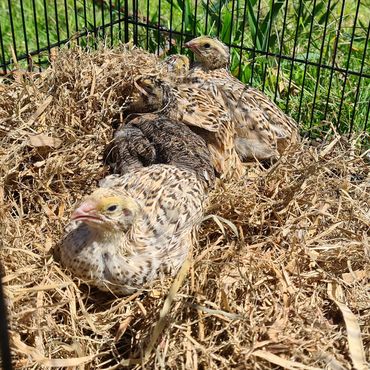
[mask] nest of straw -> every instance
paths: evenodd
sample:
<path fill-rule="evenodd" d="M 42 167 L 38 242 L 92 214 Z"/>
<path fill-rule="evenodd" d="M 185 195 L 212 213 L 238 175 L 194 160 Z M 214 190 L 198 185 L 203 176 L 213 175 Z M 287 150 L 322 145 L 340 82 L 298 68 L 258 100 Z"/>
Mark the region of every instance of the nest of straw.
<path fill-rule="evenodd" d="M 0 82 L 0 138 L 2 239 L 1 258 L 3 268 L 2 275 L 8 307 L 12 353 L 15 368 L 70 367 L 106 369 L 127 366 L 131 368 L 210 369 L 323 369 L 366 368 L 365 360 L 370 354 L 370 305 L 368 296 L 370 268 L 369 225 L 370 221 L 369 166 L 358 151 L 356 142 L 335 135 L 315 148 L 304 142 L 290 148 L 279 161 L 267 170 L 256 164 L 249 165 L 248 174 L 238 182 L 218 182 L 210 197 L 210 203 L 189 268 L 170 290 L 172 279 L 158 282 L 144 292 L 121 298 L 90 289 L 55 262 L 52 256 L 53 247 L 62 235 L 72 209 L 81 197 L 92 190 L 108 171 L 102 161 L 103 149 L 112 137 L 112 127 L 120 121 L 125 100 L 138 74 L 156 69 L 157 58 L 139 50 L 101 48 L 88 53 L 76 47 L 61 51 L 46 71 L 32 74 L 16 73 L 12 81 L 4 80 Z"/>

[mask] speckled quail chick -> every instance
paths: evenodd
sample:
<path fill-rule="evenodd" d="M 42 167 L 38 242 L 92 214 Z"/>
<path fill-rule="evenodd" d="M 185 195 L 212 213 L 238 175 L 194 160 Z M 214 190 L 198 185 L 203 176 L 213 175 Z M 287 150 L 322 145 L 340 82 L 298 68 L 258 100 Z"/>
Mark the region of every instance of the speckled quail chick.
<path fill-rule="evenodd" d="M 203 184 L 192 171 L 169 165 L 154 165 L 131 171 L 123 176 L 111 175 L 103 180 L 100 187 L 82 201 L 73 212 L 67 233 L 57 247 L 56 253 L 62 265 L 69 269 L 73 274 L 103 291 L 110 291 L 118 295 L 131 293 L 146 287 L 163 273 L 174 275 L 184 261 L 193 242 L 194 234 L 203 216 L 203 205 L 206 199 L 206 192 Z"/>
<path fill-rule="evenodd" d="M 277 157 L 290 143 L 299 140 L 297 123 L 285 113 L 262 92 L 257 89 L 245 85 L 233 76 L 228 69 L 230 57 L 228 47 L 218 40 L 207 36 L 200 36 L 185 44 L 194 54 L 197 62 L 187 76 L 188 82 L 206 90 L 212 92 L 220 90 L 235 122 L 235 129 L 237 134 L 236 141 L 237 150 L 242 160 L 257 158 L 264 159 Z"/>

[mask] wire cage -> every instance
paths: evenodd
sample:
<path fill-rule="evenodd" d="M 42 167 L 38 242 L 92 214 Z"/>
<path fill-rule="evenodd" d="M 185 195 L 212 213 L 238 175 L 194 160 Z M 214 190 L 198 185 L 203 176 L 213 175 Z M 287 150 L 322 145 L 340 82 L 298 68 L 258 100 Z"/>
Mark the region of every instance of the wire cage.
<path fill-rule="evenodd" d="M 1 58 L 0 69 L 4 75 L 24 62 L 23 68 L 43 68 L 48 62 L 48 55 L 54 47 L 74 42 L 82 46 L 94 46 L 97 38 L 103 38 L 108 45 L 131 42 L 152 52 L 163 54 L 178 52 L 183 53 L 183 44 L 195 36 L 202 34 L 216 36 L 229 45 L 232 58 L 231 71 L 244 82 L 260 88 L 300 123 L 303 130 L 315 128 L 318 134 L 332 123 L 343 133 L 369 131 L 370 91 L 370 66 L 368 52 L 370 25 L 370 8 L 359 0 L 323 1 L 315 0 L 135 0 L 3 0 L 0 4 L 0 40 Z"/>

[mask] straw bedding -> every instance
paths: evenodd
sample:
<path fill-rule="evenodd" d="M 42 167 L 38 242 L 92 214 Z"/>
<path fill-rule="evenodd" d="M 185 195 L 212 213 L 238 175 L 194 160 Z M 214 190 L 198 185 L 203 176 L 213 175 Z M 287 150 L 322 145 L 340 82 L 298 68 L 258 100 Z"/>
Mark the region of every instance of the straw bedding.
<path fill-rule="evenodd" d="M 172 287 L 176 294 L 168 295 L 173 279 L 157 282 L 149 290 L 126 297 L 114 297 L 89 288 L 53 261 L 52 248 L 61 237 L 71 211 L 78 200 L 97 186 L 97 181 L 109 172 L 102 162 L 102 153 L 122 115 L 122 107 L 138 73 L 155 70 L 156 57 L 137 50 L 101 48 L 87 53 L 75 47 L 60 52 L 49 69 L 41 73 L 16 73 L 12 81 L 5 80 L 0 83 L 0 134 L 2 242 L 1 257 L 10 323 L 14 368 L 66 367 L 73 368 L 120 368 L 127 365 L 132 368 L 183 369 L 323 369 L 366 368 L 365 359 L 370 357 L 370 310 L 369 291 L 370 261 L 369 230 L 370 218 L 369 165 L 358 150 L 356 142 L 335 135 L 315 147 L 304 142 L 289 149 L 278 162 L 268 169 L 250 163 L 247 176 L 237 182 L 218 182 L 210 197 L 208 209 L 189 268 Z M 158 326 L 159 314 L 166 299 L 170 305 Z"/>

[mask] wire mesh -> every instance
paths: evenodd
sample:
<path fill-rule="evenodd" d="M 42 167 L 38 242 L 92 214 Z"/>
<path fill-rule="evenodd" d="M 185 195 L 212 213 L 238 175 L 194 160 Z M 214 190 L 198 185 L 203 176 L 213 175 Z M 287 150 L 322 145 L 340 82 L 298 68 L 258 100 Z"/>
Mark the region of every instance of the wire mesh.
<path fill-rule="evenodd" d="M 230 71 L 243 81 L 261 89 L 301 124 L 303 130 L 318 127 L 322 130 L 334 123 L 341 132 L 369 131 L 370 72 L 369 49 L 370 8 L 359 0 L 298 0 L 131 0 L 65 0 L 61 1 L 31 0 L 7 0 L 0 3 L 0 70 L 5 75 L 16 68 L 41 69 L 47 66 L 50 49 L 69 43 L 71 39 L 82 46 L 96 47 L 98 39 L 104 39 L 106 45 L 115 45 L 119 42 L 131 42 L 160 55 L 185 51 L 182 44 L 195 36 L 206 34 L 218 37 L 230 47 L 231 57 Z"/>

